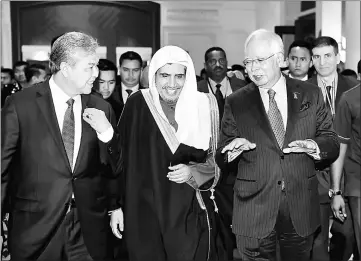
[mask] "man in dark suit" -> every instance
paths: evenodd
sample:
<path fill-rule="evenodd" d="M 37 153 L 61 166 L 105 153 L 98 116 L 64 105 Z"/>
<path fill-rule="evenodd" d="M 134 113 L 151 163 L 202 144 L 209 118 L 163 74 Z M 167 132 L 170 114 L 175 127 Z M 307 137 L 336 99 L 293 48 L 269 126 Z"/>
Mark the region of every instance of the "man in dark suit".
<path fill-rule="evenodd" d="M 319 261 L 338 260 L 349 260 L 353 252 L 355 241 L 351 218 L 347 219 L 342 223 L 338 220 L 334 220 L 332 225 L 331 232 L 335 235 L 331 237 L 330 248 L 328 252 L 329 236 L 329 227 L 331 212 L 329 195 L 330 183 L 330 177 L 329 164 L 322 164 L 316 164 L 316 172 L 319 182 L 318 189 L 320 197 L 321 221 L 321 226 L 320 231 L 316 233 L 313 250 L 313 259 Z M 312 55 L 313 65 L 318 73 L 307 81 L 319 87 L 323 95 L 322 95 L 327 107 L 334 118 L 342 94 L 346 91 L 357 85 L 358 81 L 343 76 L 337 72 L 337 66 L 340 62 L 340 56 L 337 42 L 332 38 L 327 36 L 323 36 L 315 39 L 312 48 Z M 344 182 L 342 180 L 341 191 L 343 191 Z M 348 208 L 346 211 L 349 212 Z"/>
<path fill-rule="evenodd" d="M 105 59 L 99 59 L 98 67 L 99 71 L 99 76 L 95 79 L 93 90 L 101 95 L 101 97 L 107 101 L 112 107 L 116 117 L 116 121 L 118 121 L 122 112 L 124 105 L 122 101 L 120 103 L 119 94 L 115 92 L 116 86 L 117 67 L 114 63 L 109 60 Z"/>
<path fill-rule="evenodd" d="M 246 82 L 236 77 L 227 77 L 227 67 L 228 63 L 225 51 L 219 47 L 210 47 L 205 53 L 205 59 L 204 66 L 207 75 L 206 79 L 202 80 L 197 83 L 198 92 L 213 93 L 216 97 L 219 109 L 220 121 L 223 114 L 225 98 L 239 89 L 247 85 Z M 236 164 L 232 164 L 222 171 L 228 173 L 225 175 L 220 175 L 228 178 L 221 178 L 216 188 L 216 196 L 218 199 L 220 211 L 230 236 L 230 242 L 227 243 L 228 251 L 231 259 L 233 255 L 233 251 L 236 247 L 235 239 L 231 232 L 233 200 L 233 185 L 235 181 L 236 170 Z"/>
<path fill-rule="evenodd" d="M 129 96 L 133 94 L 139 90 L 144 88 L 140 84 L 140 79 L 142 71 L 142 66 L 143 62 L 141 57 L 137 52 L 129 51 L 122 54 L 119 59 L 119 63 L 120 85 L 118 89 L 113 93 L 118 96 L 120 101 L 121 106 L 122 110 Z"/>
<path fill-rule="evenodd" d="M 115 162 L 121 159 L 120 150 L 107 145 L 112 137 L 117 138 L 115 130 L 108 121 L 99 121 L 95 127 L 93 121 L 105 115 L 115 127 L 115 118 L 111 106 L 101 98 L 90 94 L 93 83 L 98 74 L 96 49 L 99 43 L 93 38 L 83 33 L 71 32 L 63 35 L 55 41 L 50 54 L 52 77 L 48 81 L 33 86 L 9 97 L 2 111 L 1 162 L 1 204 L 3 213 L 4 202 L 10 198 L 9 245 L 12 260 L 106 260 L 108 256 L 107 231 L 109 227 L 109 221 L 105 189 L 109 177 L 99 175 L 102 165 L 110 164 L 115 167 Z M 115 171 L 111 173 L 115 177 Z"/>
<path fill-rule="evenodd" d="M 285 261 L 292 260 L 309 260 L 314 233 L 320 223 L 317 187 L 318 182 L 314 170 L 314 161 L 332 161 L 337 158 L 339 150 L 337 136 L 333 130 L 331 116 L 325 107 L 320 90 L 312 85 L 304 82 L 283 77 L 280 68 L 284 67 L 284 48 L 281 38 L 272 32 L 261 29 L 252 33 L 247 39 L 245 45 L 245 65 L 250 78 L 253 82 L 226 98 L 225 110 L 222 122 L 220 144 L 216 156 L 217 164 L 222 168 L 229 162 L 239 159 L 237 178 L 234 187 L 233 230 L 237 238 L 237 247 L 242 260 L 276 260 L 276 242 L 279 241 L 281 258 Z"/>

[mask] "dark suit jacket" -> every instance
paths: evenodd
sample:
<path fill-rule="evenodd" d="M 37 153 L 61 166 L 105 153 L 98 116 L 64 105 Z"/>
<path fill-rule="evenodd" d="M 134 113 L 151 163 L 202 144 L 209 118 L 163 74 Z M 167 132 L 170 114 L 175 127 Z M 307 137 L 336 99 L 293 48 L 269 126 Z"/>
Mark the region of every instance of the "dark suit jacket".
<path fill-rule="evenodd" d="M 328 191 L 330 187 L 330 175 L 329 171 L 322 171 L 327 168 L 331 165 L 326 162 L 320 162 L 316 164 L 316 169 L 321 171 L 317 171 L 317 177 L 319 181 L 319 187 L 320 203 L 329 203 L 330 201 L 328 194 Z M 346 91 L 356 86 L 359 82 L 353 79 L 345 77 L 338 73 L 338 79 L 335 104 L 336 106 L 336 110 L 337 112 L 338 105 L 342 94 Z M 307 81 L 317 86 L 318 86 L 317 77 L 316 75 Z M 344 184 L 344 180 L 343 177 L 341 183 Z M 343 184 L 340 188 L 343 190 Z"/>
<path fill-rule="evenodd" d="M 244 81 L 235 77 L 228 77 L 231 86 L 232 92 L 234 92 L 243 87 L 247 85 L 248 84 Z M 207 80 L 202 80 L 198 82 L 197 83 L 197 88 L 199 92 L 209 93 L 208 82 Z"/>
<path fill-rule="evenodd" d="M 1 161 L 1 203 L 2 207 L 6 198 L 11 197 L 9 246 L 13 260 L 36 260 L 40 255 L 65 217 L 67 209 L 66 203 L 69 202 L 73 192 L 76 202 L 84 241 L 91 256 L 95 259 L 104 260 L 107 256 L 107 231 L 109 227 L 109 221 L 105 189 L 108 179 L 99 174 L 102 164 L 110 164 L 121 157 L 119 150 L 113 151 L 114 159 L 110 160 L 108 145 L 101 142 L 98 138 L 96 133 L 89 124 L 82 120 L 82 130 L 80 147 L 73 174 L 69 164 L 58 124 L 48 81 L 15 94 L 10 97 L 2 110 Z M 101 98 L 91 94 L 81 96 L 82 110 L 88 107 L 103 110 L 116 131 L 114 114 L 109 104 Z"/>
<path fill-rule="evenodd" d="M 318 182 L 314 170 L 314 160 L 304 153 L 283 154 L 278 145 L 272 130 L 257 86 L 253 82 L 228 97 L 226 100 L 224 117 L 222 121 L 220 143 L 216 157 L 217 164 L 223 169 L 226 164 L 221 149 L 235 138 L 242 137 L 256 144 L 256 148 L 252 151 L 244 152 L 239 156 L 238 173 L 234 188 L 233 233 L 256 238 L 262 238 L 268 235 L 274 229 L 281 199 L 281 181 L 284 177 L 288 203 L 290 210 L 290 216 L 296 231 L 301 236 L 307 236 L 314 232 L 320 223 L 317 187 Z M 333 129 L 331 116 L 326 109 L 320 89 L 308 83 L 286 78 L 288 109 L 288 116 L 284 147 L 292 141 L 297 140 L 313 139 L 319 145 L 321 160 L 334 160 L 338 157 L 339 149 L 338 139 Z"/>

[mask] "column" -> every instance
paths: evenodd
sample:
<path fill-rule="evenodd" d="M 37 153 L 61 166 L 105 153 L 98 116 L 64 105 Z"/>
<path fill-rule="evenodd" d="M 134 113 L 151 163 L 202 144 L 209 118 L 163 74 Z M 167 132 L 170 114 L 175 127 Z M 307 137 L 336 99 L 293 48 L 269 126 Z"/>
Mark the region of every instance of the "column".
<path fill-rule="evenodd" d="M 13 65 L 12 60 L 12 49 L 11 32 L 11 28 L 10 7 L 10 1 L 2 1 L 0 2 L 1 6 L 1 36 L 2 34 L 1 41 L 1 66 L 5 67 L 6 68 L 12 68 Z"/>
<path fill-rule="evenodd" d="M 346 37 L 346 59 L 345 68 L 355 70 L 357 73 L 357 64 L 361 58 L 360 51 L 361 44 L 360 39 L 360 29 L 361 31 L 360 25 L 361 21 L 360 20 L 360 12 L 361 10 L 360 1 L 346 1 L 346 12 L 345 23 L 346 21 L 345 31 L 343 35 Z"/>

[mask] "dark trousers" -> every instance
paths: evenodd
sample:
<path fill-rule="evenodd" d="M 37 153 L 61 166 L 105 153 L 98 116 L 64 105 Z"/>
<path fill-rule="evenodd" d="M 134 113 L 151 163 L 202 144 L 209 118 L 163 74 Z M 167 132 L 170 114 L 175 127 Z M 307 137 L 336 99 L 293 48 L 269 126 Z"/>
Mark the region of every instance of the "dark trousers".
<path fill-rule="evenodd" d="M 277 240 L 279 243 L 279 250 L 282 261 L 303 261 L 310 260 L 310 256 L 312 245 L 313 235 L 302 237 L 297 234 L 293 225 L 292 222 L 289 211 L 289 207 L 286 198 L 286 193 L 283 191 L 275 228 L 267 237 L 261 239 L 253 238 L 237 235 L 237 248 L 242 260 L 245 261 L 261 261 L 265 260 L 274 261 L 278 261 L 277 256 Z"/>
<path fill-rule="evenodd" d="M 72 207 L 67 214 L 61 225 L 56 232 L 54 236 L 38 259 L 38 261 L 50 261 L 48 260 L 57 261 L 91 261 L 93 260 L 89 254 L 84 243 L 77 211 L 76 207 Z"/>
<path fill-rule="evenodd" d="M 350 212 L 346 212 L 349 213 L 351 212 L 352 221 L 354 229 L 357 244 L 358 254 L 358 259 L 353 258 L 355 259 L 353 260 L 360 260 L 361 250 L 361 244 L 360 240 L 361 232 L 361 212 L 360 214 L 361 208 L 361 198 L 359 197 L 348 197 L 349 201 Z"/>
<path fill-rule="evenodd" d="M 332 237 L 330 241 L 330 248 L 328 251 L 329 239 L 329 226 L 330 218 L 332 215 L 332 213 L 329 202 L 320 204 L 321 227 L 316 231 L 313 246 L 312 256 L 312 260 L 317 261 L 345 261 L 349 260 L 354 251 L 355 238 L 352 225 L 352 221 L 350 215 L 346 219 L 343 223 L 335 219 L 332 224 L 331 231 Z M 348 205 L 346 202 L 346 213 L 351 213 Z"/>

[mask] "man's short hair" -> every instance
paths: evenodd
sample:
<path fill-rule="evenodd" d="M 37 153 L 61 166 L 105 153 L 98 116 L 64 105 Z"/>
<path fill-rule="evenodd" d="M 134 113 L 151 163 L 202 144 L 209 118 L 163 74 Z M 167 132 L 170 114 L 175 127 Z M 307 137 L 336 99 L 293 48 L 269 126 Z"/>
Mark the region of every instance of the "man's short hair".
<path fill-rule="evenodd" d="M 336 40 L 331 37 L 327 36 L 323 36 L 316 38 L 313 42 L 312 49 L 318 47 L 328 46 L 332 46 L 334 49 L 335 56 L 336 55 L 339 53 L 338 44 Z"/>
<path fill-rule="evenodd" d="M 102 71 L 114 71 L 116 75 L 117 73 L 117 68 L 115 64 L 111 61 L 107 59 L 99 59 L 98 65 L 97 65 L 99 70 Z"/>
<path fill-rule="evenodd" d="M 258 29 L 254 31 L 247 37 L 244 47 L 244 51 L 246 54 L 247 47 L 250 41 L 254 38 L 260 38 L 263 40 L 267 40 L 269 43 L 269 47 L 274 53 L 279 52 L 283 54 L 284 56 L 284 46 L 282 38 L 277 34 L 268 30 L 264 29 Z"/>
<path fill-rule="evenodd" d="M 56 39 L 52 46 L 50 55 L 49 60 L 49 64 L 52 75 L 53 74 L 59 71 L 61 63 L 65 62 L 72 66 L 75 65 L 76 61 L 74 55 L 78 51 L 84 51 L 87 55 L 91 55 L 96 54 L 96 50 L 99 46 L 97 40 L 89 35 L 79 32 L 69 32 L 62 35 Z"/>
<path fill-rule="evenodd" d="M 341 74 L 341 75 L 346 76 L 351 76 L 355 78 L 357 78 L 357 74 L 354 70 L 350 69 L 346 69 L 342 71 Z"/>
<path fill-rule="evenodd" d="M 13 65 L 13 69 L 15 72 L 15 68 L 23 66 L 28 67 L 29 65 L 29 63 L 24 61 L 18 61 Z"/>
<path fill-rule="evenodd" d="M 135 60 L 139 61 L 140 66 L 142 69 L 143 63 L 141 56 L 137 53 L 133 51 L 129 51 L 124 53 L 120 56 L 119 61 L 119 66 L 121 67 L 124 60 Z"/>
<path fill-rule="evenodd" d="M 231 70 L 233 71 L 238 70 L 236 71 L 244 72 L 245 71 L 245 67 L 239 64 L 234 64 L 231 66 Z"/>
<path fill-rule="evenodd" d="M 360 75 L 361 73 L 361 60 L 360 60 L 357 65 L 357 71 Z"/>
<path fill-rule="evenodd" d="M 226 52 L 220 47 L 212 47 L 207 50 L 206 51 L 204 57 L 205 62 L 209 61 L 208 60 L 208 54 L 214 51 L 218 51 L 223 52 L 223 53 L 226 59 Z"/>
<path fill-rule="evenodd" d="M 1 73 L 6 73 L 10 75 L 11 79 L 14 79 L 14 73 L 12 69 L 10 68 L 1 68 Z"/>
<path fill-rule="evenodd" d="M 41 75 L 41 70 L 46 71 L 46 67 L 44 65 L 40 64 L 33 64 L 31 65 L 25 69 L 25 75 L 27 82 L 29 82 L 33 76 L 38 77 Z"/>
<path fill-rule="evenodd" d="M 288 51 L 288 55 L 289 55 L 292 49 L 292 48 L 299 47 L 307 49 L 309 52 L 310 56 L 312 56 L 311 44 L 309 42 L 302 40 L 297 40 L 293 42 L 290 46 Z"/>

